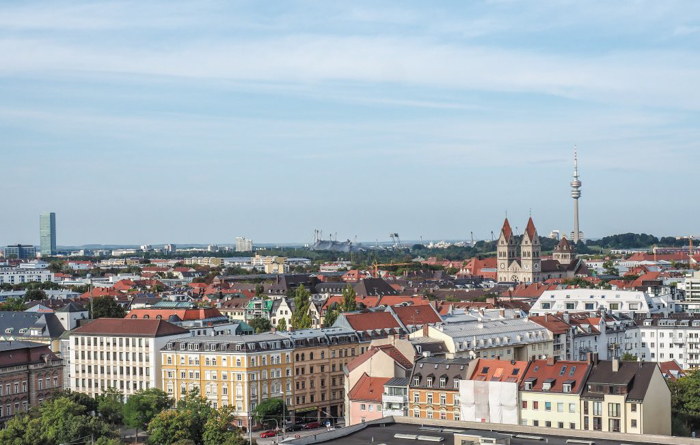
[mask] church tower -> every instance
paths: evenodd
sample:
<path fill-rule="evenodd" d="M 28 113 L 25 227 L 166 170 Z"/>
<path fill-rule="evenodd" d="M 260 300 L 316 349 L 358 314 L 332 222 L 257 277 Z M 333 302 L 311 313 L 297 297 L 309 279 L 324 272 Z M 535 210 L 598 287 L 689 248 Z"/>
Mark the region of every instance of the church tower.
<path fill-rule="evenodd" d="M 524 281 L 529 282 L 540 282 L 541 260 L 540 256 L 541 248 L 539 238 L 532 218 L 530 217 L 524 233 L 521 245 L 521 264 Z"/>
<path fill-rule="evenodd" d="M 573 247 L 565 237 L 564 236 L 555 248 L 553 252 L 553 259 L 564 265 L 569 265 L 575 258 L 575 252 Z"/>
<path fill-rule="evenodd" d="M 509 270 L 510 264 L 517 258 L 516 253 L 516 241 L 509 223 L 508 219 L 506 218 L 500 233 L 497 249 L 497 263 L 498 271 L 497 275 L 499 283 L 500 282 L 510 281 Z"/>

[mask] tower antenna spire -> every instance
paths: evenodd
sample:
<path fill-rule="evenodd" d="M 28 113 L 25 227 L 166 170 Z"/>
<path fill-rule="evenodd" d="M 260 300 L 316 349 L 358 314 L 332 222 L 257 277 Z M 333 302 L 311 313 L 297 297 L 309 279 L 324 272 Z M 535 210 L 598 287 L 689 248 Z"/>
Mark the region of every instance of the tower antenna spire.
<path fill-rule="evenodd" d="M 578 170 L 578 165 L 577 146 L 575 143 L 574 150 L 574 171 L 573 180 L 570 185 L 572 189 L 571 191 L 571 195 L 574 201 L 574 227 L 572 240 L 576 245 L 580 240 L 579 218 L 578 209 L 578 201 L 581 195 L 580 189 L 582 184 L 579 179 Z"/>

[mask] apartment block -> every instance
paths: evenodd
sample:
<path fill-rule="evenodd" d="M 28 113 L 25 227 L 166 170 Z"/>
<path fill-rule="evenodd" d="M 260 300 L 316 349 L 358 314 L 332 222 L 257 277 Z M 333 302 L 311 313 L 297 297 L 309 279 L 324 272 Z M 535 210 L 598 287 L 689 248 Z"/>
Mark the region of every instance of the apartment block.
<path fill-rule="evenodd" d="M 161 371 L 161 358 L 160 349 L 173 339 L 189 337 L 191 332 L 163 320 L 145 319 L 122 319 L 100 318 L 74 330 L 70 335 L 70 389 L 77 392 L 82 392 L 94 397 L 110 387 L 118 389 L 127 397 L 137 391 L 152 388 L 162 388 Z"/>

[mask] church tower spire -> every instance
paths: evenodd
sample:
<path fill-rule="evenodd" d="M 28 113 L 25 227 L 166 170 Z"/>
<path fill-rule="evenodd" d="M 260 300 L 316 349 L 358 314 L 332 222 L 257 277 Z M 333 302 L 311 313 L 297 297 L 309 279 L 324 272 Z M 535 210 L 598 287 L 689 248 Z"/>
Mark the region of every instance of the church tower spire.
<path fill-rule="evenodd" d="M 571 183 L 572 190 L 571 195 L 574 201 L 574 224 L 572 240 L 575 246 L 580 240 L 579 217 L 578 205 L 578 201 L 581 195 L 580 189 L 582 184 L 579 179 L 578 170 L 577 147 L 575 144 L 574 153 L 574 171 L 573 180 Z"/>

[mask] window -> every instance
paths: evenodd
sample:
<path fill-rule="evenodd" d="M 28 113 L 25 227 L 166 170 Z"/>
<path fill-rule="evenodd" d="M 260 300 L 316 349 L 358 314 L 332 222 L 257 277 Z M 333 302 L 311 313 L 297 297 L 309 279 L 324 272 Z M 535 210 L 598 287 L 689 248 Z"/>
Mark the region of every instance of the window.
<path fill-rule="evenodd" d="M 427 402 L 428 404 L 432 404 L 433 402 L 433 395 L 432 393 L 428 393 L 427 396 Z"/>
<path fill-rule="evenodd" d="M 413 416 L 417 418 L 420 417 L 420 412 L 419 408 L 414 408 L 413 415 Z"/>
<path fill-rule="evenodd" d="M 527 400 L 523 400 L 522 403 L 522 409 L 527 409 L 527 404 L 528 406 Z"/>
<path fill-rule="evenodd" d="M 538 410 L 539 408 L 539 402 L 537 401 L 533 401 L 533 408 L 534 410 Z"/>
<path fill-rule="evenodd" d="M 611 417 L 620 417 L 620 404 L 618 403 L 608 403 L 608 416 Z"/>
<path fill-rule="evenodd" d="M 552 405 L 551 407 L 551 402 L 545 402 L 545 411 L 551 411 Z"/>
<path fill-rule="evenodd" d="M 601 416 L 602 414 L 602 402 L 593 402 L 593 415 L 596 416 Z"/>
<path fill-rule="evenodd" d="M 633 428 L 637 428 L 637 421 L 636 419 L 632 419 L 631 422 L 631 427 Z"/>
<path fill-rule="evenodd" d="M 637 412 L 637 405 L 636 403 L 632 403 L 630 407 L 631 408 L 631 412 Z"/>
<path fill-rule="evenodd" d="M 576 411 L 576 404 L 574 403 L 570 403 L 569 406 L 569 413 L 575 413 Z"/>
<path fill-rule="evenodd" d="M 446 405 L 446 394 L 440 394 L 440 405 Z"/>
<path fill-rule="evenodd" d="M 564 412 L 564 403 L 559 402 L 558 404 L 557 402 L 557 412 L 562 413 Z"/>
<path fill-rule="evenodd" d="M 564 423 L 562 422 L 558 422 L 558 428 L 563 429 L 564 427 Z"/>

